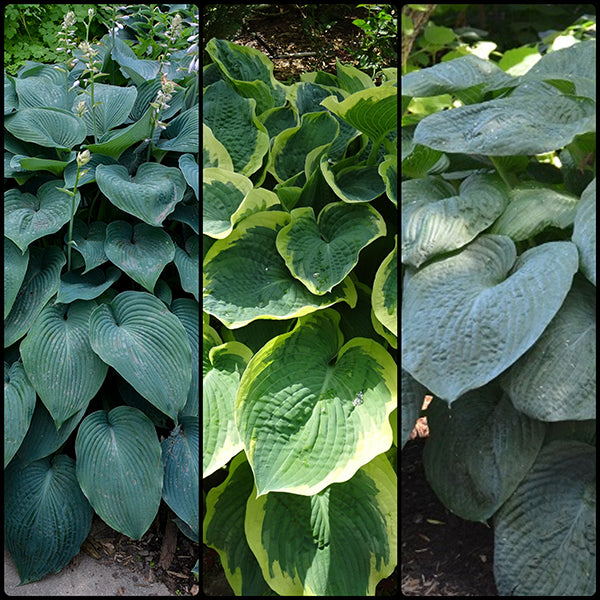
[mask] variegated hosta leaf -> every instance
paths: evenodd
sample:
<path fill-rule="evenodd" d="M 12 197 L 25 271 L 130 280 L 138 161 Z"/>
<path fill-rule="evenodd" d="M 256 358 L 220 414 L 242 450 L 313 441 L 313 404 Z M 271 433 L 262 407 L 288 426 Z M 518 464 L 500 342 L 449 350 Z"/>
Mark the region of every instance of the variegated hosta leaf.
<path fill-rule="evenodd" d="M 4 318 L 6 318 L 13 306 L 15 300 L 25 276 L 29 260 L 29 251 L 27 250 L 23 254 L 19 249 L 11 240 L 4 238 Z"/>
<path fill-rule="evenodd" d="M 546 429 L 544 424 L 528 417 L 514 408 L 509 398 L 502 392 L 497 384 L 493 383 L 476 390 L 469 392 L 456 401 L 451 408 L 439 399 L 434 399 L 428 407 L 426 413 L 431 433 L 424 451 L 423 461 L 428 481 L 442 503 L 454 513 L 464 519 L 484 522 L 493 515 L 513 492 L 533 464 L 543 443 Z"/>
<path fill-rule="evenodd" d="M 216 138 L 209 126 L 203 123 L 203 169 L 215 167 L 233 172 L 234 168 L 230 155 L 224 145 Z"/>
<path fill-rule="evenodd" d="M 37 192 L 37 196 L 29 193 L 22 193 L 17 189 L 8 190 L 4 195 L 4 202 L 5 236 L 12 240 L 24 253 L 30 243 L 40 238 L 59 231 L 64 224 L 68 223 L 80 203 L 80 195 L 77 191 L 74 206 L 72 197 L 57 188 L 64 187 L 64 181 L 52 180 L 41 185 Z"/>
<path fill-rule="evenodd" d="M 291 210 L 291 223 L 282 228 L 277 235 L 276 244 L 278 252 L 284 259 L 293 276 L 300 280 L 313 294 L 322 295 L 329 292 L 347 276 L 357 264 L 359 252 L 374 240 L 386 234 L 386 225 L 380 214 L 369 205 L 352 205 L 342 202 L 328 204 L 319 214 L 318 219 L 315 219 L 314 211 L 310 206 Z"/>
<path fill-rule="evenodd" d="M 36 395 L 33 387 L 27 378 L 25 371 L 21 362 L 15 362 L 10 366 L 4 361 L 4 469 L 8 465 L 19 448 L 29 428 L 36 404 Z"/>
<path fill-rule="evenodd" d="M 392 573 L 397 563 L 397 477 L 385 455 L 379 455 L 363 467 L 348 481 L 331 485 L 310 497 L 276 492 L 257 497 L 254 490 L 248 499 L 245 521 L 245 530 L 248 543 L 259 563 L 263 576 L 273 590 L 283 596 L 300 596 L 304 595 L 354 597 L 374 595 L 377 583 Z"/>
<path fill-rule="evenodd" d="M 395 363 L 383 347 L 371 339 L 355 338 L 343 345 L 338 313 L 331 309 L 301 317 L 293 331 L 276 337 L 269 342 L 252 358 L 242 376 L 237 395 L 235 420 L 254 474 L 259 496 L 275 490 L 305 495 L 315 494 L 334 482 L 346 481 L 363 465 L 389 448 L 392 442 L 392 432 L 387 418 L 396 406 L 397 380 Z"/>
<path fill-rule="evenodd" d="M 96 178 L 98 186 L 104 195 L 118 208 L 139 218 L 146 223 L 153 226 L 160 226 L 164 220 L 175 208 L 176 204 L 182 200 L 186 187 L 186 182 L 180 170 L 155 163 L 143 163 L 133 178 L 129 176 L 127 168 L 121 165 L 99 165 L 96 169 Z"/>
<path fill-rule="evenodd" d="M 221 485 L 211 488 L 206 497 L 206 515 L 203 522 L 203 542 L 210 547 L 215 549 L 219 554 L 227 580 L 236 595 L 259 596 L 272 594 L 272 590 L 265 581 L 256 558 L 248 544 L 244 529 L 247 501 L 253 491 L 254 483 L 252 471 L 244 453 L 240 452 L 231 462 L 226 480 Z"/>
<path fill-rule="evenodd" d="M 397 172 L 398 168 L 397 161 L 397 155 L 386 155 L 386 160 L 379 165 L 378 170 L 379 174 L 385 182 L 387 195 L 396 207 L 397 205 Z"/>
<path fill-rule="evenodd" d="M 397 283 L 398 270 L 397 255 L 397 236 L 396 234 L 394 248 L 381 264 L 377 271 L 373 285 L 372 298 L 372 305 L 374 313 L 378 320 L 390 331 L 397 337 L 398 316 L 397 313 L 397 296 L 398 292 Z"/>
<path fill-rule="evenodd" d="M 457 195 L 451 185 L 446 193 L 446 187 L 433 178 L 406 181 L 402 183 L 402 262 L 418 267 L 434 256 L 458 249 L 471 241 L 480 233 L 486 229 L 502 214 L 508 203 L 507 187 L 497 175 L 476 174 L 466 178 L 461 184 Z"/>
<path fill-rule="evenodd" d="M 206 477 L 224 465 L 243 448 L 234 418 L 235 400 L 241 377 L 252 355 L 252 351 L 242 343 L 233 341 L 223 344 L 214 329 L 207 327 L 203 329 L 203 441 L 203 477 Z"/>
<path fill-rule="evenodd" d="M 20 347 L 24 367 L 29 379 L 54 420 L 57 428 L 87 404 L 96 395 L 106 376 L 108 367 L 91 348 L 88 324 L 91 312 L 97 307 L 95 302 L 76 301 L 71 304 L 49 304 L 40 313 Z"/>
<path fill-rule="evenodd" d="M 269 151 L 269 137 L 264 127 L 256 118 L 254 100 L 241 97 L 224 81 L 217 81 L 206 88 L 203 94 L 203 121 L 212 131 L 217 140 L 225 147 L 231 158 L 235 172 L 248 176 L 261 169 L 263 158 Z"/>
<path fill-rule="evenodd" d="M 548 242 L 526 251 L 516 260 L 515 244 L 506 236 L 482 235 L 457 254 L 434 262 L 414 274 L 405 276 L 402 311 L 402 366 L 435 395 L 451 403 L 467 391 L 483 386 L 509 367 L 533 345 L 558 311 L 568 292 L 578 265 L 577 247 L 570 242 Z"/>
<path fill-rule="evenodd" d="M 581 270 L 590 282 L 596 285 L 596 178 L 584 189 L 577 207 L 577 213 L 575 217 L 574 228 L 572 239 L 579 249 Z"/>
<path fill-rule="evenodd" d="M 45 249 L 32 247 L 28 267 L 21 287 L 16 297 L 12 308 L 4 324 L 4 347 L 6 348 L 25 335 L 42 309 L 59 288 L 61 267 L 66 263 L 66 259 L 62 251 L 57 246 L 51 246 Z"/>
<path fill-rule="evenodd" d="M 106 236 L 104 250 L 109 260 L 146 289 L 152 293 L 157 280 L 166 265 L 173 260 L 175 253 L 175 247 L 171 238 L 167 232 L 162 229 L 150 226 L 144 223 L 139 223 L 134 226 L 124 221 L 116 221 L 109 224 L 106 230 Z"/>
<path fill-rule="evenodd" d="M 596 419 L 596 289 L 578 274 L 571 289 L 559 311 L 532 348 L 501 377 L 501 383 L 517 409 L 533 418 L 548 422 Z"/>
<path fill-rule="evenodd" d="M 18 139 L 37 144 L 45 147 L 69 150 L 75 146 L 82 143 L 86 136 L 86 129 L 83 120 L 71 113 L 61 109 L 47 108 L 25 108 L 5 117 L 4 124 L 8 131 Z"/>
<path fill-rule="evenodd" d="M 83 492 L 98 515 L 114 529 L 134 539 L 140 539 L 153 522 L 159 507 L 163 483 L 163 472 L 161 460 L 161 448 L 154 425 L 140 410 L 127 406 L 118 406 L 109 412 L 101 410 L 88 415 L 80 425 L 75 443 L 77 480 Z"/>
<path fill-rule="evenodd" d="M 277 233 L 290 221 L 289 213 L 277 211 L 268 211 L 254 214 L 241 221 L 229 237 L 215 242 L 205 256 L 203 272 L 204 282 L 204 296 L 203 309 L 216 317 L 229 328 L 239 328 L 258 318 L 287 319 L 304 315 L 343 300 L 353 307 L 356 302 L 356 290 L 348 277 L 329 293 L 319 296 L 310 293 L 305 286 L 291 275 L 276 248 Z"/>
<path fill-rule="evenodd" d="M 7 468 L 4 479 L 5 544 L 16 564 L 22 585 L 40 580 L 48 574 L 62 570 L 79 551 L 91 528 L 93 510 L 81 491 L 76 478 L 75 461 L 66 455 L 57 455 L 51 459 L 45 458 L 23 467 L 16 461 Z"/>
<path fill-rule="evenodd" d="M 162 463 L 164 474 L 162 496 L 165 501 L 178 517 L 184 521 L 191 529 L 197 540 L 199 536 L 199 422 L 198 417 L 188 417 L 181 418 L 181 424 L 172 431 L 169 437 L 161 443 Z"/>
<path fill-rule="evenodd" d="M 178 318 L 169 311 L 163 303 L 154 296 L 145 292 L 126 291 L 116 296 L 110 304 L 104 304 L 93 310 L 89 320 L 91 348 L 137 390 L 136 391 L 176 422 L 178 414 L 185 406 L 191 381 L 191 352 L 186 332 Z"/>

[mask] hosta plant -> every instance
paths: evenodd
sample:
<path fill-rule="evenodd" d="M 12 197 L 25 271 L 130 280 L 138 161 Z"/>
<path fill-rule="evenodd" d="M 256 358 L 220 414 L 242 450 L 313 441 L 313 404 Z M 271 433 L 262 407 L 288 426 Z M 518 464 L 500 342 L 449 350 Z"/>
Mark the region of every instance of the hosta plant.
<path fill-rule="evenodd" d="M 227 577 L 236 595 L 374 595 L 377 582 L 391 574 L 396 566 L 397 509 L 395 468 L 397 370 L 395 356 L 397 330 L 396 167 L 397 90 L 395 69 L 384 69 L 381 86 L 355 67 L 338 63 L 336 73 L 304 73 L 299 83 L 284 85 L 273 77 L 273 63 L 259 51 L 213 38 L 206 46 L 212 61 L 203 71 L 203 471 L 208 489 L 203 541 L 218 551 Z"/>
<path fill-rule="evenodd" d="M 139 540 L 153 523 L 163 500 L 183 533 L 198 542 L 199 533 L 199 244 L 198 161 L 199 131 L 198 74 L 188 67 L 195 58 L 184 51 L 173 52 L 167 61 L 138 59 L 116 29 L 96 44 L 76 43 L 69 29 L 75 16 L 69 13 L 64 22 L 65 62 L 55 65 L 27 63 L 15 77 L 4 75 L 5 98 L 4 293 L 4 541 L 16 564 L 23 585 L 60 570 L 75 556 L 89 532 L 94 512 L 116 531 Z M 181 34 L 189 36 L 197 31 L 197 20 L 190 11 L 183 11 Z"/>
<path fill-rule="evenodd" d="M 432 487 L 447 508 L 466 519 L 493 523 L 495 534 L 494 573 L 500 595 L 586 596 L 595 593 L 596 512 L 596 310 L 595 41 L 584 41 L 537 57 L 536 65 L 513 76 L 491 61 L 470 55 L 405 75 L 402 80 L 403 135 L 402 156 L 402 446 L 407 441 L 426 393 L 435 397 L 426 412 L 431 432 L 424 451 L 425 472 Z"/>

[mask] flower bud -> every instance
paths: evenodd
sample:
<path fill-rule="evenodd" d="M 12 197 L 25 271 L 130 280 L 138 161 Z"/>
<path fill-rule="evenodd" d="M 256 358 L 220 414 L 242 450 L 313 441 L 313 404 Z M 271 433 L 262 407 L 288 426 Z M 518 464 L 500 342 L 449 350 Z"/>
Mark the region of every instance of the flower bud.
<path fill-rule="evenodd" d="M 78 153 L 77 158 L 77 163 L 79 167 L 81 167 L 88 163 L 91 157 L 89 150 L 88 151 L 87 149 L 82 152 Z"/>

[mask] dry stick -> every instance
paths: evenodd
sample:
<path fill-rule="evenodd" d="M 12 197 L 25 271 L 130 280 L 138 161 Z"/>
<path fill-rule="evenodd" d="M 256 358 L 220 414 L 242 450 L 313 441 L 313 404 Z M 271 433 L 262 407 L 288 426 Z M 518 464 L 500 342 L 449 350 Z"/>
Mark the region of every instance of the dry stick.
<path fill-rule="evenodd" d="M 437 4 L 426 5 L 426 11 L 419 11 L 409 8 L 409 5 L 405 5 L 402 10 L 403 15 L 408 16 L 413 21 L 413 33 L 410 35 L 402 35 L 401 62 L 403 68 L 405 67 L 413 45 L 422 28 L 424 27 Z"/>

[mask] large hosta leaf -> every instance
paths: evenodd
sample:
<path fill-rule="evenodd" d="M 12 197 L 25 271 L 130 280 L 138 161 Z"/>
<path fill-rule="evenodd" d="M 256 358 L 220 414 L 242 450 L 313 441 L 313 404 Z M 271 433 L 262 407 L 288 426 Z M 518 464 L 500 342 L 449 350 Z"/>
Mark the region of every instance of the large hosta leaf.
<path fill-rule="evenodd" d="M 99 188 L 113 204 L 122 210 L 139 218 L 150 225 L 160 226 L 164 220 L 175 208 L 176 204 L 182 200 L 186 187 L 186 182 L 180 170 L 155 163 L 143 163 L 133 178 L 129 177 L 127 168 L 121 165 L 99 165 L 96 169 L 96 177 Z"/>
<path fill-rule="evenodd" d="M 581 269 L 585 276 L 596 286 L 596 180 L 595 178 L 586 188 L 582 194 L 578 205 L 574 223 L 574 229 L 572 239 L 577 246 L 580 252 L 580 261 Z"/>
<path fill-rule="evenodd" d="M 160 300 L 145 292 L 126 291 L 116 296 L 111 303 L 102 305 L 93 311 L 89 321 L 91 346 L 96 353 L 125 379 L 145 398 L 176 422 L 178 414 L 185 405 L 191 381 L 191 352 L 186 332 L 178 318 L 170 312 Z"/>
<path fill-rule="evenodd" d="M 314 211 L 310 206 L 291 210 L 291 223 L 282 228 L 277 236 L 276 242 L 277 250 L 284 259 L 292 274 L 303 283 L 314 294 L 321 295 L 329 292 L 349 274 L 357 263 L 359 252 L 372 241 L 386 234 L 385 221 L 375 209 L 367 205 L 352 205 L 342 202 L 328 204 L 319 214 L 318 219 L 315 219 Z"/>
<path fill-rule="evenodd" d="M 86 129 L 83 120 L 64 110 L 49 108 L 26 108 L 5 117 L 4 123 L 9 132 L 19 139 L 37 144 L 46 147 L 61 149 L 70 149 L 83 142 L 86 136 Z"/>
<path fill-rule="evenodd" d="M 348 482 L 334 484 L 310 497 L 275 492 L 257 498 L 253 491 L 248 500 L 245 521 L 245 530 L 248 543 L 257 558 L 265 580 L 281 596 L 346 596 L 353 597 L 375 595 L 375 588 L 378 582 L 392 573 L 397 563 L 397 478 L 385 455 L 379 455 L 359 470 Z"/>
<path fill-rule="evenodd" d="M 185 249 L 181 249 L 179 246 L 175 245 L 174 262 L 179 274 L 182 288 L 187 292 L 191 293 L 198 302 L 199 300 L 199 274 L 200 268 L 199 245 L 199 237 L 192 235 L 185 241 Z"/>
<path fill-rule="evenodd" d="M 545 428 L 544 424 L 529 418 L 515 409 L 507 396 L 503 394 L 497 385 L 492 384 L 466 394 L 454 403 L 451 409 L 442 401 L 434 399 L 426 411 L 430 432 L 423 459 L 427 479 L 444 505 L 457 515 L 464 519 L 484 522 L 494 514 L 515 489 L 533 464 L 544 440 Z"/>
<path fill-rule="evenodd" d="M 434 178 L 404 181 L 402 185 L 402 262 L 418 267 L 432 257 L 464 246 L 486 229 L 502 214 L 508 203 L 507 187 L 498 176 L 475 174 L 465 179 L 461 184 L 457 195 L 450 185 Z"/>
<path fill-rule="evenodd" d="M 161 443 L 162 459 L 162 464 L 164 472 L 162 495 L 165 501 L 175 513 L 181 519 L 191 528 L 197 539 L 199 535 L 199 426 L 198 417 L 182 417 L 180 425 L 173 430 L 168 438 Z"/>
<path fill-rule="evenodd" d="M 127 406 L 119 406 L 109 412 L 101 410 L 88 415 L 79 427 L 75 444 L 77 480 L 90 503 L 101 518 L 114 529 L 134 539 L 140 539 L 150 526 L 157 513 L 161 497 L 163 482 L 163 472 L 161 460 L 161 448 L 154 425 L 140 410 Z"/>
<path fill-rule="evenodd" d="M 203 309 L 216 317 L 229 328 L 241 327 L 258 318 L 286 319 L 301 316 L 343 300 L 353 307 L 356 302 L 356 290 L 348 277 L 329 293 L 318 296 L 310 293 L 304 285 L 292 276 L 276 248 L 277 233 L 290 221 L 289 214 L 277 210 L 254 214 L 241 221 L 229 237 L 215 242 L 205 256 L 203 273 L 204 281 L 204 296 Z"/>
<path fill-rule="evenodd" d="M 78 299 L 87 300 L 91 300 L 100 296 L 107 290 L 120 278 L 122 272 L 115 267 L 110 266 L 105 273 L 102 269 L 98 268 L 86 273 L 79 272 L 74 270 L 66 272 L 61 278 L 60 285 L 55 302 L 58 303 L 68 304 Z"/>
<path fill-rule="evenodd" d="M 512 364 L 533 345 L 558 311 L 570 288 L 573 276 L 579 266 L 576 246 L 570 242 L 549 242 L 528 250 L 517 258 L 514 243 L 506 236 L 482 235 L 459 253 L 432 263 L 406 278 L 403 294 L 402 319 L 402 366 L 435 395 L 451 403 L 468 390 L 480 387 L 493 379 Z"/>
<path fill-rule="evenodd" d="M 386 257 L 378 269 L 373 283 L 372 300 L 373 311 L 377 319 L 392 333 L 397 336 L 398 319 L 397 310 L 398 289 L 397 288 L 398 267 L 397 256 L 397 236 L 395 236 L 395 241 L 394 248 Z"/>
<path fill-rule="evenodd" d="M 42 579 L 46 574 L 60 572 L 78 552 L 91 527 L 93 511 L 78 485 L 75 472 L 75 461 L 68 456 L 60 455 L 51 458 L 42 459 L 23 468 L 15 461 L 5 472 L 4 485 L 5 544 L 16 564 L 22 585 Z"/>
<path fill-rule="evenodd" d="M 33 387 L 27 378 L 23 365 L 19 362 L 15 362 L 9 367 L 8 363 L 4 362 L 4 469 L 8 465 L 19 448 L 29 428 L 36 404 L 36 395 Z"/>
<path fill-rule="evenodd" d="M 64 187 L 64 182 L 59 180 L 52 180 L 41 185 L 37 191 L 37 195 L 22 193 L 17 189 L 8 190 L 4 195 L 5 236 L 12 240 L 24 253 L 30 243 L 35 240 L 59 231 L 63 225 L 67 223 L 78 207 L 80 200 L 80 192 L 76 193 L 74 206 L 71 196 L 57 188 Z"/>
<path fill-rule="evenodd" d="M 116 221 L 109 224 L 106 230 L 106 236 L 104 248 L 106 255 L 110 261 L 150 292 L 153 292 L 155 284 L 164 268 L 175 257 L 175 247 L 169 234 L 160 228 L 150 226 L 144 223 L 139 223 L 134 226 L 124 221 Z"/>
<path fill-rule="evenodd" d="M 560 94 L 552 85 L 540 82 L 524 84 L 509 96 L 478 104 L 474 104 L 432 114 L 418 123 L 414 136 L 415 142 L 444 152 L 504 156 L 538 154 L 564 147 L 578 135 L 595 128 L 595 102 L 586 98 Z"/>
<path fill-rule="evenodd" d="M 81 219 L 75 219 L 73 227 L 73 240 L 76 244 L 73 248 L 81 254 L 85 262 L 85 269 L 82 274 L 86 274 L 88 272 L 104 263 L 108 260 L 104 251 L 104 244 L 107 225 L 103 222 L 94 221 L 88 227 Z M 65 233 L 65 242 L 68 242 L 68 233 Z"/>
<path fill-rule="evenodd" d="M 561 308 L 534 346 L 502 376 L 501 383 L 518 410 L 534 418 L 546 421 L 584 420 L 596 418 L 596 289 L 582 277 L 578 275 Z"/>
<path fill-rule="evenodd" d="M 20 348 L 24 366 L 29 379 L 56 423 L 57 428 L 86 405 L 96 395 L 106 376 L 108 366 L 91 350 L 88 323 L 92 310 L 97 307 L 94 302 L 77 301 L 71 304 L 62 304 L 48 305 L 41 311 Z"/>
<path fill-rule="evenodd" d="M 424 398 L 427 393 L 427 389 L 415 380 L 402 368 L 401 377 L 402 375 L 401 390 L 401 449 L 409 439 L 420 413 L 421 407 L 423 404 Z"/>
<path fill-rule="evenodd" d="M 295 494 L 310 495 L 315 494 L 334 482 L 346 481 L 363 465 L 390 447 L 393 438 L 387 417 L 396 406 L 397 383 L 395 363 L 382 346 L 368 338 L 355 338 L 343 345 L 343 337 L 339 328 L 339 316 L 334 310 L 325 310 L 301 317 L 293 331 L 276 337 L 269 342 L 252 358 L 242 376 L 236 400 L 236 422 L 249 461 L 252 466 L 259 495 L 274 491 L 287 491 Z"/>
<path fill-rule="evenodd" d="M 13 306 L 15 300 L 25 276 L 29 260 L 29 252 L 27 249 L 23 254 L 15 244 L 10 240 L 4 237 L 4 318 L 6 318 Z"/>
<path fill-rule="evenodd" d="M 594 596 L 596 588 L 596 447 L 576 441 L 557 440 L 552 442 L 543 448 L 531 470 L 514 493 L 501 508 L 495 519 L 494 573 L 499 595 L 528 596 Z"/>

